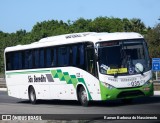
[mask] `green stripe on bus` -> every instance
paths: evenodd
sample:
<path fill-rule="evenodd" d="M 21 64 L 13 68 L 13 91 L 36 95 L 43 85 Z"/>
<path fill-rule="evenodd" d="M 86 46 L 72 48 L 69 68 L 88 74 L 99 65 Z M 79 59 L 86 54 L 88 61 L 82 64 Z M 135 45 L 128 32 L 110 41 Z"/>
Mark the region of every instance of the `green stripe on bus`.
<path fill-rule="evenodd" d="M 58 70 L 51 70 L 52 77 L 55 78 L 59 78 L 60 81 L 66 81 L 67 84 L 73 84 L 73 85 L 75 89 L 78 82 L 79 82 L 84 84 L 87 90 L 88 96 L 89 96 L 89 100 L 92 100 L 92 98 L 90 94 L 86 84 L 84 78 L 76 78 L 76 76 L 74 75 L 69 75 L 69 73 L 67 72 L 62 72 L 62 70 L 60 69 L 56 69 Z"/>
<path fill-rule="evenodd" d="M 39 70 L 29 71 L 15 72 L 6 72 L 6 75 L 11 75 L 24 74 L 28 74 L 43 73 L 51 73 L 52 78 L 59 78 L 60 81 L 66 81 L 67 84 L 73 84 L 73 85 L 75 89 L 78 82 L 79 82 L 84 84 L 87 90 L 87 92 L 89 96 L 89 100 L 92 100 L 92 98 L 90 94 L 86 84 L 84 78 L 76 78 L 76 75 L 69 75 L 69 73 L 67 72 L 62 72 L 62 70 L 60 69 L 56 69 L 58 70 Z"/>

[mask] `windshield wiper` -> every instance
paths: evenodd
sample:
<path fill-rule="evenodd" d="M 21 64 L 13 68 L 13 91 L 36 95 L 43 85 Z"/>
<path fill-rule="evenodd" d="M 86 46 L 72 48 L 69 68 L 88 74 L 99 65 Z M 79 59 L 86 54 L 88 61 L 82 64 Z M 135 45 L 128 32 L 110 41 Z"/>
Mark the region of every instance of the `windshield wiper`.
<path fill-rule="evenodd" d="M 117 65 L 117 69 L 118 69 L 116 73 L 114 73 L 114 78 L 117 78 L 118 76 L 119 71 L 120 67 L 120 65 Z"/>
<path fill-rule="evenodd" d="M 119 67 L 116 73 L 114 73 L 114 78 L 117 78 L 118 77 L 119 69 Z"/>

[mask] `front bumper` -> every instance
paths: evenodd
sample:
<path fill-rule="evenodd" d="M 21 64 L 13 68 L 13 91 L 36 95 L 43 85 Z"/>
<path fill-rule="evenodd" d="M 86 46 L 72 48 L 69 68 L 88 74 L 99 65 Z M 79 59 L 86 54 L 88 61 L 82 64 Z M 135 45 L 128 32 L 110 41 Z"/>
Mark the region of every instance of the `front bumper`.
<path fill-rule="evenodd" d="M 149 96 L 153 96 L 154 91 L 153 90 L 153 83 L 148 84 L 150 85 L 146 85 L 138 87 L 124 88 L 117 88 L 109 89 L 107 88 L 101 84 L 100 83 L 101 96 L 101 100 L 109 100 L 124 99 L 128 99 L 140 97 Z"/>

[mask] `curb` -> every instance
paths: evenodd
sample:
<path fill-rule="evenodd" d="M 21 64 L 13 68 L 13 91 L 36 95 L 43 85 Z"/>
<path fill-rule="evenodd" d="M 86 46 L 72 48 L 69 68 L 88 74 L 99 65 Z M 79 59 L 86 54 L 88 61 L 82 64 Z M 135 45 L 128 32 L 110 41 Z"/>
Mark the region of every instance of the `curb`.
<path fill-rule="evenodd" d="M 160 95 L 160 91 L 154 91 L 154 95 L 156 96 Z"/>
<path fill-rule="evenodd" d="M 7 88 L 0 88 L 0 91 L 7 91 Z"/>

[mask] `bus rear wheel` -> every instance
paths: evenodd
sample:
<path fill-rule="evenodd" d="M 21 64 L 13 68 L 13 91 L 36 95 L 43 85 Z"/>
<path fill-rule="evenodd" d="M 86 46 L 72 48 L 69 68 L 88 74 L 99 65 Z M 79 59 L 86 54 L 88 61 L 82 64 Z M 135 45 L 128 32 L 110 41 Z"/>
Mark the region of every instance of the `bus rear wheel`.
<path fill-rule="evenodd" d="M 85 87 L 80 87 L 80 89 L 78 93 L 80 104 L 81 102 L 81 105 L 86 107 L 87 105 L 88 107 L 88 102 L 89 104 L 87 97 L 87 93 L 85 89 L 83 88 Z"/>
<path fill-rule="evenodd" d="M 34 88 L 31 86 L 29 89 L 29 99 L 32 104 L 36 104 L 36 100 L 37 102 L 36 98 L 36 94 Z"/>

